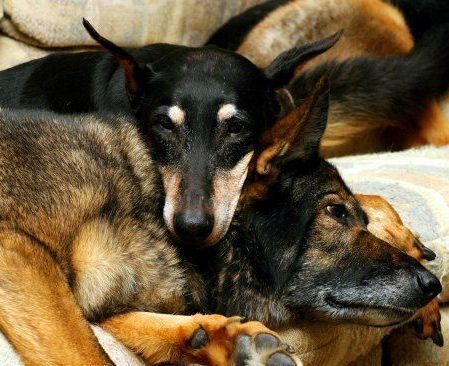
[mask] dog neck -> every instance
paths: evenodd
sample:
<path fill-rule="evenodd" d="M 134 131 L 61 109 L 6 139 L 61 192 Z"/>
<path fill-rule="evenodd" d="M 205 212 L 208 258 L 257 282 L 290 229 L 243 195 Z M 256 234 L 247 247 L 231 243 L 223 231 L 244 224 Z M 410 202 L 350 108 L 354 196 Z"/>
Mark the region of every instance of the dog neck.
<path fill-rule="evenodd" d="M 280 299 L 290 272 L 287 264 L 283 263 L 281 256 L 283 249 L 279 247 L 279 257 L 269 249 L 274 246 L 268 242 L 273 241 L 276 234 L 271 228 L 282 229 L 282 215 L 273 216 L 273 202 L 269 201 L 257 206 L 249 207 L 237 215 L 226 236 L 218 244 L 193 254 L 188 252 L 188 262 L 192 263 L 196 271 L 201 275 L 207 296 L 204 302 L 195 306 L 197 311 L 210 312 L 216 312 L 228 315 L 232 314 L 264 322 L 270 326 L 279 326 L 291 322 L 300 315 L 291 311 Z M 280 209 L 282 200 L 278 200 Z"/>

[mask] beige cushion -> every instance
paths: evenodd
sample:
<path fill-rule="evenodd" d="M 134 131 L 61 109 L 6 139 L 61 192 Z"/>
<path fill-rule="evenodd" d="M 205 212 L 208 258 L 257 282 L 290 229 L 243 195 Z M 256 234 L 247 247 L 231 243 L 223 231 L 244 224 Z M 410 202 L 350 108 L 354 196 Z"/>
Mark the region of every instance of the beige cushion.
<path fill-rule="evenodd" d="M 3 9 L 5 16 L 0 24 L 0 28 L 11 37 L 25 41 L 26 43 L 48 47 L 68 47 L 92 45 L 96 44 L 88 35 L 83 28 L 81 22 L 82 17 L 87 18 L 100 32 L 118 44 L 124 46 L 140 46 L 157 42 L 176 43 L 195 46 L 202 45 L 207 39 L 210 34 L 228 19 L 249 7 L 261 2 L 263 0 L 229 0 L 223 1 L 181 0 L 98 0 L 94 1 L 78 0 L 4 0 Z"/>

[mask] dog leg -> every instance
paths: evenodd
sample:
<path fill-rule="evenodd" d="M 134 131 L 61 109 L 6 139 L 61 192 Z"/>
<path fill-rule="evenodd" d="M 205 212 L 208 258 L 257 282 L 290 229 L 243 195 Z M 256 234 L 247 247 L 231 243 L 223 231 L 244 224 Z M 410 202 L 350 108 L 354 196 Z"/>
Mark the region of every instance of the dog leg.
<path fill-rule="evenodd" d="M 410 256 L 420 261 L 435 259 L 435 253 L 423 245 L 407 227 L 405 227 L 399 215 L 394 209 L 386 200 L 379 196 L 369 195 L 355 195 L 369 219 L 368 230 L 377 237 L 402 250 Z M 417 332 L 417 336 L 421 339 L 431 338 L 436 345 L 443 346 L 443 338 L 440 323 L 441 317 L 439 304 L 437 299 L 434 299 L 422 309 L 417 312 L 414 317 L 415 321 L 415 328 Z"/>
<path fill-rule="evenodd" d="M 363 195 L 357 194 L 356 198 L 367 215 L 369 220 L 368 229 L 372 234 L 406 253 L 410 256 L 420 261 L 426 260 L 430 261 L 435 259 L 435 253 L 423 245 L 420 241 L 403 223 L 399 215 L 389 203 L 383 197 L 372 195 Z"/>
<path fill-rule="evenodd" d="M 228 318 L 220 315 L 203 315 L 199 314 L 191 316 L 168 315 L 142 312 L 133 312 L 115 316 L 104 321 L 101 326 L 108 331 L 121 342 L 140 355 L 150 364 L 167 363 L 192 363 L 215 366 L 233 365 L 238 366 L 260 366 L 264 365 L 271 366 L 277 365 L 284 366 L 292 366 L 297 365 L 290 353 L 289 347 L 281 342 L 277 335 L 258 322 L 252 322 L 242 323 L 239 317 Z"/>
<path fill-rule="evenodd" d="M 77 305 L 68 285 L 65 276 L 43 245 L 23 234 L 11 231 L 2 231 L 0 238 L 0 329 L 8 339 L 27 365 L 113 365 L 101 348 Z"/>
<path fill-rule="evenodd" d="M 417 312 L 414 317 L 415 321 L 414 322 L 416 333 L 419 339 L 426 339 L 431 338 L 434 343 L 442 348 L 444 345 L 444 339 L 441 330 L 441 321 L 440 306 L 437 300 L 435 299 L 428 304 Z"/>

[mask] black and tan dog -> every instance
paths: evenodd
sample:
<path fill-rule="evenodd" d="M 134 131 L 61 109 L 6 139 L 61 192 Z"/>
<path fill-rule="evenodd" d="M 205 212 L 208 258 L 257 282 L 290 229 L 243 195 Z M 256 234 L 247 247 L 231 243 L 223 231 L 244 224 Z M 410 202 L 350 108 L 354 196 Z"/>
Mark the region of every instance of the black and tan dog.
<path fill-rule="evenodd" d="M 267 328 L 256 322 L 240 323 L 237 318 L 212 315 L 178 316 L 153 313 L 186 314 L 198 311 L 237 315 L 260 320 L 273 327 L 292 324 L 302 315 L 381 326 L 401 323 L 434 298 L 442 288 L 439 281 L 414 259 L 368 232 L 368 219 L 334 167 L 318 156 L 320 140 L 326 125 L 329 91 L 323 80 L 311 97 L 261 137 L 241 203 L 242 208 L 227 234 L 218 245 L 198 251 L 184 250 L 169 241 L 157 202 L 163 199 L 160 179 L 137 127 L 124 119 L 83 116 L 76 118 L 26 112 L 2 112 L 0 128 L 0 213 L 2 217 L 0 243 L 0 328 L 28 365 L 100 365 L 111 364 L 88 327 L 87 320 L 99 322 L 115 336 L 151 364 L 177 361 L 216 365 L 294 365 L 287 348 Z"/>
<path fill-rule="evenodd" d="M 272 0 L 259 5 L 232 19 L 212 36 L 208 43 L 239 52 L 261 67 L 268 64 L 279 54 L 296 45 L 308 43 L 344 28 L 344 32 L 339 42 L 331 49 L 297 70 L 297 77 L 289 87 L 293 99 L 299 101 L 308 96 L 321 75 L 328 75 L 331 81 L 331 106 L 329 124 L 323 141 L 322 152 L 326 157 L 378 151 L 395 150 L 428 144 L 441 145 L 449 144 L 449 121 L 443 114 L 438 102 L 449 89 L 449 50 L 448 45 L 449 25 L 432 28 L 426 22 L 428 32 L 419 36 L 416 45 L 400 10 L 382 0 Z M 433 9 L 444 9 L 443 1 L 395 0 L 391 2 L 401 6 L 410 16 L 411 22 L 419 23 L 422 19 L 414 13 L 421 8 L 428 9 L 426 15 Z M 425 29 L 413 26 L 417 34 Z"/>
<path fill-rule="evenodd" d="M 164 44 L 157 44 L 129 51 L 120 48 L 102 37 L 85 21 L 86 28 L 94 38 L 110 52 L 59 53 L 0 72 L 0 106 L 11 108 L 25 108 L 47 110 L 70 114 L 92 111 L 133 114 L 137 119 L 139 128 L 151 148 L 151 154 L 164 179 L 165 195 L 164 219 L 172 234 L 195 247 L 214 244 L 225 234 L 235 210 L 255 143 L 262 132 L 272 125 L 278 116 L 280 108 L 276 90 L 284 85 L 292 77 L 294 69 L 312 57 L 329 49 L 336 41 L 336 36 L 308 45 L 298 47 L 283 55 L 264 69 L 259 68 L 240 55 L 211 47 L 195 48 Z"/>

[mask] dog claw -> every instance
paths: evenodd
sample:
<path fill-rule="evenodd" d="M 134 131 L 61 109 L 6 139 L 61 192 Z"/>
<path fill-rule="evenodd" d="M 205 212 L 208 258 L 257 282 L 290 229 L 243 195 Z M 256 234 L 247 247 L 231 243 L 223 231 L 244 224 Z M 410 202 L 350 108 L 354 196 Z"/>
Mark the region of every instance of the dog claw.
<path fill-rule="evenodd" d="M 184 344 L 188 345 L 186 357 L 190 363 L 235 366 L 298 366 L 302 363 L 288 353 L 294 350 L 286 344 L 274 333 L 260 322 L 250 321 L 242 323 L 242 317 L 232 317 L 228 318 L 220 315 L 207 315 L 197 314 L 193 316 L 194 322 L 191 331 L 190 336 Z"/>
<path fill-rule="evenodd" d="M 440 347 L 443 347 L 444 345 L 444 339 L 443 335 L 441 331 L 435 332 L 437 333 L 432 334 L 431 338 L 434 344 Z"/>
<path fill-rule="evenodd" d="M 290 353 L 291 354 L 292 354 L 296 353 L 296 349 L 291 346 L 287 344 L 286 347 L 286 351 Z"/>
<path fill-rule="evenodd" d="M 423 258 L 428 261 L 432 261 L 436 259 L 436 253 L 430 249 L 424 246 L 423 247 Z"/>
<path fill-rule="evenodd" d="M 440 309 L 438 301 L 435 299 L 428 304 L 423 308 L 418 311 L 415 317 L 413 324 L 418 338 L 424 340 L 430 338 L 432 339 L 433 343 L 441 347 L 443 346 L 444 342 L 443 336 L 441 332 L 441 318 Z"/>

